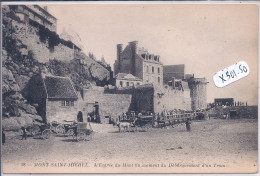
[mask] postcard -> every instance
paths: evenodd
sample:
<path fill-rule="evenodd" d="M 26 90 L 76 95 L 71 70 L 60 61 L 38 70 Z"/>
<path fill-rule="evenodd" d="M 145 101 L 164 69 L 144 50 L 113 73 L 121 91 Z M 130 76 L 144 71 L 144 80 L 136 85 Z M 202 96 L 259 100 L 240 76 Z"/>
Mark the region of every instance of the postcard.
<path fill-rule="evenodd" d="M 3 173 L 170 173 L 256 173 L 258 169 L 258 85 L 259 3 L 206 3 L 202 4 L 162 2 L 110 3 L 103 2 L 67 3 L 34 2 L 28 3 L 6 3 L 2 4 L 2 160 Z"/>

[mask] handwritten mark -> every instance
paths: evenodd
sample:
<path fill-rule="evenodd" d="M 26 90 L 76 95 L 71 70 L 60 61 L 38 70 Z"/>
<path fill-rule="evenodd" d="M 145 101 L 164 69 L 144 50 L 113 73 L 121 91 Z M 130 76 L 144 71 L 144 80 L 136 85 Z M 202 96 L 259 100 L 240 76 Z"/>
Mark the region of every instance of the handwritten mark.
<path fill-rule="evenodd" d="M 244 61 L 240 61 L 235 64 L 228 67 L 216 73 L 213 77 L 214 82 L 217 87 L 224 87 L 249 75 L 250 70 L 248 64 Z"/>

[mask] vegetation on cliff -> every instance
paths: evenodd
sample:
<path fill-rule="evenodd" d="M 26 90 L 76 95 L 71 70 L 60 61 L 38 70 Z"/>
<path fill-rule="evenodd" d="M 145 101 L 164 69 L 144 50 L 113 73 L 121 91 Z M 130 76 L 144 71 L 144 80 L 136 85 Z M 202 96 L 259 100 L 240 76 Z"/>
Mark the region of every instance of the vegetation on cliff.
<path fill-rule="evenodd" d="M 3 21 L 2 25 L 3 33 L 2 64 L 3 68 L 2 72 L 3 78 L 3 109 L 2 114 L 4 118 L 10 118 L 6 121 L 10 122 L 11 117 L 27 118 L 29 114 L 30 118 L 39 119 L 36 109 L 37 109 L 37 105 L 30 104 L 23 95 L 24 89 L 26 89 L 26 85 L 32 76 L 38 74 L 45 73 L 60 76 L 66 76 L 71 78 L 77 91 L 81 91 L 84 86 L 90 84 L 88 83 L 95 84 L 104 85 L 108 83 L 110 72 L 105 67 L 101 65 L 95 60 L 93 55 L 87 55 L 77 50 L 75 50 L 73 57 L 69 60 L 64 61 L 63 58 L 59 58 L 58 55 L 54 58 L 49 58 L 46 62 L 42 62 L 44 56 L 52 53 L 55 48 L 61 45 L 69 50 L 73 51 L 75 47 L 71 41 L 66 41 L 62 39 L 55 33 L 43 27 L 35 28 L 31 23 L 30 25 L 23 23 L 9 6 L 2 6 L 3 17 Z M 36 46 L 40 46 L 42 48 L 34 47 Z M 27 34 L 29 30 L 31 33 Z"/>

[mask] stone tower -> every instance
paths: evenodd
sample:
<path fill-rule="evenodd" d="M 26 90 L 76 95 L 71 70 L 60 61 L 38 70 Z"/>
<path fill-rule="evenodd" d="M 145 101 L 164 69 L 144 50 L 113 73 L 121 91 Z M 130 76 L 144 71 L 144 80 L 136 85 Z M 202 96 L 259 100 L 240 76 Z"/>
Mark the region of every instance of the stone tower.
<path fill-rule="evenodd" d="M 131 41 L 133 42 L 129 42 L 129 44 L 131 52 L 131 74 L 136 76 L 136 57 L 137 49 L 138 41 Z"/>
<path fill-rule="evenodd" d="M 207 82 L 206 78 L 193 78 L 195 77 L 188 79 L 189 88 L 190 88 L 191 106 L 192 110 L 205 109 L 207 108 Z"/>
<path fill-rule="evenodd" d="M 120 64 L 121 56 L 123 45 L 121 44 L 117 44 L 117 60 L 118 64 L 117 73 L 120 73 Z"/>

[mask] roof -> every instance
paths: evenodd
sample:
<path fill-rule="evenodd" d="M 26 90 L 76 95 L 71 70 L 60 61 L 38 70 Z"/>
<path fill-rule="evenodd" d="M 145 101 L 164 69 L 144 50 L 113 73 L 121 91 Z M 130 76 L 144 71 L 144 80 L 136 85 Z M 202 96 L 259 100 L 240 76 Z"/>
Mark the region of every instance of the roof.
<path fill-rule="evenodd" d="M 181 64 L 177 65 L 164 65 L 163 68 L 164 66 L 164 71 L 169 72 L 176 72 L 174 73 L 179 72 L 184 73 L 185 65 L 184 64 Z"/>
<path fill-rule="evenodd" d="M 129 80 L 142 81 L 140 78 L 136 77 L 131 74 L 123 73 L 119 73 L 116 75 L 116 79 L 122 79 Z"/>
<path fill-rule="evenodd" d="M 43 80 L 47 95 L 47 98 L 56 99 L 64 98 L 69 99 L 78 99 L 77 94 L 70 79 L 68 77 L 50 76 L 46 76 L 42 78 L 44 79 Z"/>

